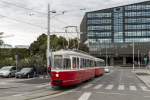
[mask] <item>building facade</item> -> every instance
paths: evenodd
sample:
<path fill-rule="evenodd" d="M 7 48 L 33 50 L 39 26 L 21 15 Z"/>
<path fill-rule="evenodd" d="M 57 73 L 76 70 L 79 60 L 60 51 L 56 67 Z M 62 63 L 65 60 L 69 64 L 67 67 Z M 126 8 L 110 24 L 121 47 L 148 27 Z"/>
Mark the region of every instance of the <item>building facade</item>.
<path fill-rule="evenodd" d="M 147 1 L 143 2 L 137 3 L 121 6 L 105 9 L 89 12 L 86 13 L 82 21 L 80 26 L 80 30 L 83 34 L 81 36 L 81 41 L 83 42 L 88 41 L 89 48 L 90 52 L 92 55 L 106 59 L 106 62 L 110 65 L 118 64 L 123 65 L 132 64 L 133 62 L 136 64 L 144 64 L 144 59 L 150 49 L 150 1 Z"/>

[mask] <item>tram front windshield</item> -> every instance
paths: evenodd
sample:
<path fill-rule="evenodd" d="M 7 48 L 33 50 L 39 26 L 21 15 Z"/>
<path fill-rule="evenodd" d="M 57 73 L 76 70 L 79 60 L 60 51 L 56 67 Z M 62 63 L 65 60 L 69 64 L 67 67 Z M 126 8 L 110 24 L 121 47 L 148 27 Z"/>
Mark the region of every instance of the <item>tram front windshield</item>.
<path fill-rule="evenodd" d="M 62 60 L 62 55 L 55 55 L 54 58 L 54 68 L 58 69 L 62 69 L 63 67 L 62 62 L 63 58 Z"/>

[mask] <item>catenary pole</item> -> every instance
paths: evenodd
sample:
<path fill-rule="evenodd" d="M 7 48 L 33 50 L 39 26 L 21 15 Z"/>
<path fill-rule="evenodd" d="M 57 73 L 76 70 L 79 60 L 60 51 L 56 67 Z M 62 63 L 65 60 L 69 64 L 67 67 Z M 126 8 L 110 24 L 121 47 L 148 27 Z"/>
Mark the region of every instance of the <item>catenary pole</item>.
<path fill-rule="evenodd" d="M 48 73 L 48 67 L 50 67 L 50 5 L 48 3 L 48 10 L 47 14 L 48 12 L 47 19 L 47 50 L 46 55 L 47 53 L 47 75 Z"/>

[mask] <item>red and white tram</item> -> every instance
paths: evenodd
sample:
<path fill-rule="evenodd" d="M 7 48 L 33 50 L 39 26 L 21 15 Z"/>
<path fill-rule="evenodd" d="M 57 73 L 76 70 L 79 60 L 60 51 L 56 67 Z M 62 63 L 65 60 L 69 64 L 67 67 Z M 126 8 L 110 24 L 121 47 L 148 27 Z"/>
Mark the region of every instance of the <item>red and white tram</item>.
<path fill-rule="evenodd" d="M 53 52 L 53 56 L 52 65 L 53 65 L 51 69 L 51 85 L 54 86 L 59 86 L 66 87 L 78 84 L 90 79 L 96 77 L 100 76 L 104 74 L 104 67 L 103 69 L 104 64 L 104 60 L 97 58 L 96 58 L 85 53 L 75 51 L 71 50 L 58 50 L 60 51 Z"/>

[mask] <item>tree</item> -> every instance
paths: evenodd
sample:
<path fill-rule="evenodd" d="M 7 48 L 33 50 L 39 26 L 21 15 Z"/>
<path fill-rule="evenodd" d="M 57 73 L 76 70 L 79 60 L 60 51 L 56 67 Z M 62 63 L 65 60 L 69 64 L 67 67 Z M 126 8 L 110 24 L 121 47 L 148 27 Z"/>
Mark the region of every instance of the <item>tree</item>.
<path fill-rule="evenodd" d="M 4 32 L 0 32 L 0 47 L 3 43 L 2 37 L 3 33 Z"/>
<path fill-rule="evenodd" d="M 30 45 L 29 49 L 31 57 L 30 58 L 26 58 L 31 62 L 29 63 L 28 64 L 26 60 L 25 62 L 25 58 L 24 61 L 22 61 L 23 64 L 21 65 L 26 65 L 27 63 L 30 67 L 31 65 L 34 66 L 33 64 L 36 64 L 36 66 L 44 66 L 42 67 L 46 66 L 46 56 L 47 40 L 47 35 L 45 34 L 43 34 L 39 36 L 36 41 L 35 41 Z M 53 51 L 59 50 L 62 49 L 67 49 L 65 48 L 72 49 L 77 49 L 78 47 L 78 40 L 77 38 L 71 39 L 70 38 L 69 42 L 64 37 L 60 36 L 59 37 L 55 35 L 51 35 L 50 38 L 50 47 L 52 50 Z M 84 51 L 87 52 L 88 52 L 88 48 L 85 44 L 81 43 L 79 43 L 79 49 Z M 69 44 L 69 47 L 68 45 Z M 34 60 L 35 59 L 37 60 Z"/>
<path fill-rule="evenodd" d="M 78 47 L 78 42 L 77 38 L 73 38 L 75 39 L 70 39 L 69 42 L 69 49 L 77 49 Z"/>
<path fill-rule="evenodd" d="M 42 66 L 46 65 L 46 55 L 47 41 L 47 35 L 45 34 L 43 34 L 39 36 L 36 41 L 35 41 L 31 44 L 29 48 L 31 56 L 34 57 L 35 55 L 39 57 L 39 59 L 42 59 L 39 61 L 44 63 L 41 65 L 40 63 L 39 66 Z M 66 47 L 68 44 L 67 40 L 63 37 L 59 36 L 61 37 L 59 37 L 55 35 L 51 35 L 50 38 L 50 48 L 54 51 L 66 48 Z M 37 63 L 39 62 L 35 62 L 33 63 Z"/>
<path fill-rule="evenodd" d="M 77 49 L 87 52 L 89 52 L 89 49 L 86 44 L 82 43 L 78 43 L 78 39 L 76 38 L 72 39 L 70 39 L 69 42 L 69 49 Z"/>

